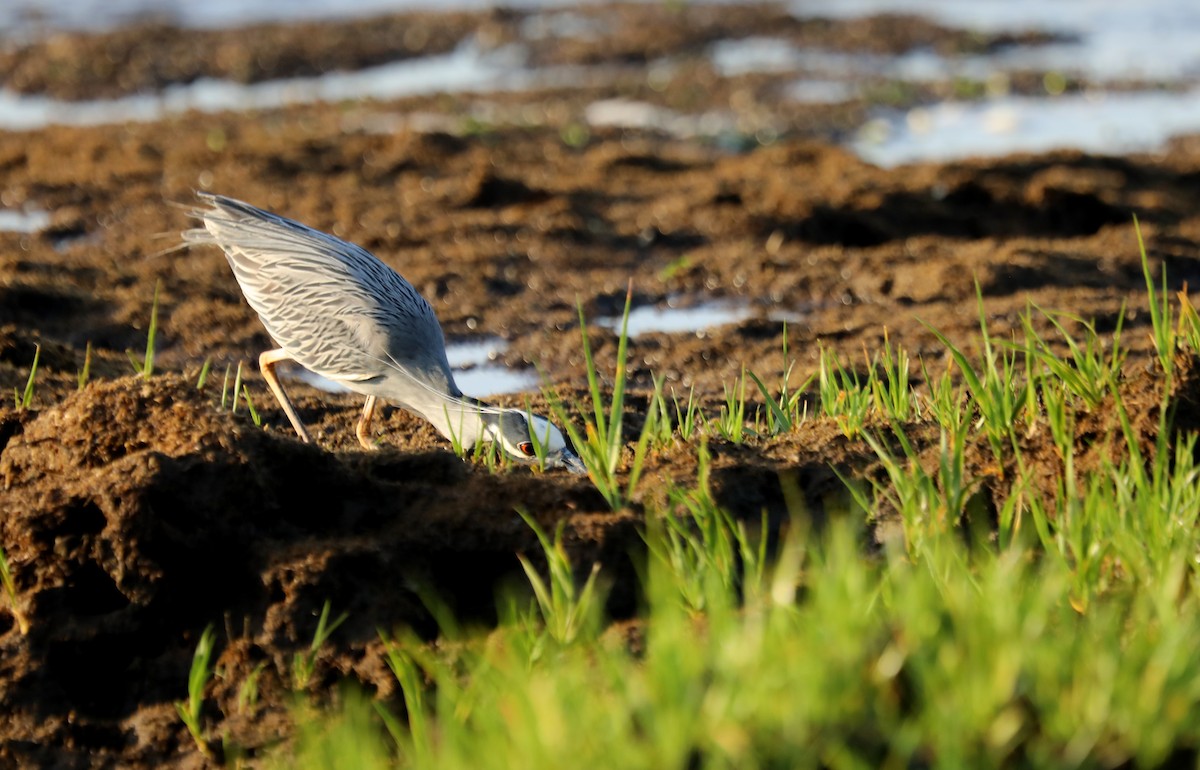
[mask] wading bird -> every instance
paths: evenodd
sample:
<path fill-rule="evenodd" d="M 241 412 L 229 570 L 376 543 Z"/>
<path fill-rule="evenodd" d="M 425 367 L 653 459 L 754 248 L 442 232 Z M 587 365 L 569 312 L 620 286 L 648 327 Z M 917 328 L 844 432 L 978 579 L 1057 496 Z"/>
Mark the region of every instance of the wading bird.
<path fill-rule="evenodd" d="M 355 433 L 364 448 L 375 449 L 368 432 L 378 398 L 390 400 L 428 420 L 441 434 L 465 447 L 488 441 L 496 442 L 508 455 L 527 463 L 536 461 L 540 448 L 548 467 L 563 467 L 577 474 L 587 471 L 558 428 L 545 419 L 522 410 L 492 406 L 464 395 L 456 385 L 446 355 L 443 331 L 429 303 L 397 272 L 360 247 L 237 200 L 208 193 L 197 194 L 207 206 L 190 212 L 204 225 L 181 233 L 186 244 L 212 244 L 222 248 L 245 297 L 278 347 L 259 356 L 260 371 L 301 440 L 312 441 L 273 369 L 280 361 L 293 360 L 309 370 L 367 396 Z"/>

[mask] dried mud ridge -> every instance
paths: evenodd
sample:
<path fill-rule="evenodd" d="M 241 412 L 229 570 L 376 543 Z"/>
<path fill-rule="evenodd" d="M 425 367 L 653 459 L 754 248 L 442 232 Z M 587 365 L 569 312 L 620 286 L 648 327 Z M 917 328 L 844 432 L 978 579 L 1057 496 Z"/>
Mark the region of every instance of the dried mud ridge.
<path fill-rule="evenodd" d="M 312 690 L 320 694 L 347 678 L 390 700 L 398 697 L 376 630 L 407 626 L 430 638 L 437 629 L 417 592 L 432 590 L 468 622 L 491 623 L 498 590 L 522 583 L 516 553 L 537 556 L 536 540 L 514 510 L 521 506 L 549 529 L 563 521 L 568 548 L 579 568 L 600 560 L 614 584 L 608 608 L 615 618 L 631 616 L 637 591 L 632 559 L 640 558 L 638 522 L 669 479 L 695 484 L 695 447 L 679 446 L 652 456 L 639 499 L 630 510 L 610 513 L 586 480 L 519 469 L 494 475 L 442 451 L 331 452 L 257 427 L 216 407 L 214 395 L 175 375 L 93 382 L 82 391 L 36 413 L 0 409 L 0 488 L 6 512 L 2 533 L 31 632 L 21 635 L 6 612 L 0 618 L 1 761 L 32 766 L 180 766 L 196 760 L 195 749 L 170 704 L 183 696 L 193 647 L 205 624 L 223 626 L 218 665 L 225 671 L 208 695 L 206 717 L 224 734 L 253 754 L 285 730 L 290 657 L 309 643 L 323 602 L 350 616 L 321 656 Z M 834 470 L 864 479 L 879 472 L 864 443 L 845 439 L 828 420 L 812 420 L 792 435 L 740 445 L 713 442 L 712 490 L 722 505 L 751 522 L 766 510 L 773 530 L 788 518 L 779 478 L 790 477 L 806 494 L 807 514 L 819 527 L 831 502 L 845 504 Z M 1160 379 L 1145 367 L 1134 367 L 1121 393 L 1145 449 L 1155 441 Z M 1110 403 L 1081 420 L 1076 471 L 1085 471 L 1123 442 Z M 1002 474 L 982 438 L 968 450 L 968 473 L 983 480 L 974 509 L 994 517 Z M 1047 431 L 1026 437 L 1024 455 L 1052 481 L 1061 474 L 1060 460 Z M 237 707 L 237 685 L 261 665 L 259 706 L 251 711 Z M 936 462 L 937 437 L 927 427 L 911 429 L 931 468 Z M 1183 398 L 1176 419 L 1181 425 L 1200 425 L 1196 398 Z M 1183 361 L 1177 393 L 1195 394 L 1197 369 Z M 350 431 L 355 410 L 334 408 L 339 429 Z M 873 526 L 886 534 L 886 518 Z"/>

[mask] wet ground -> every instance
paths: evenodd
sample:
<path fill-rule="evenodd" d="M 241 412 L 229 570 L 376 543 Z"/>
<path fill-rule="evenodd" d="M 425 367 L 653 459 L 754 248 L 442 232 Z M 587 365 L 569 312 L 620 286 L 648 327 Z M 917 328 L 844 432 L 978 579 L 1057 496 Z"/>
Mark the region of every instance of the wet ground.
<path fill-rule="evenodd" d="M 375 423 L 383 450 L 362 452 L 352 434 L 361 398 L 288 382 L 319 446 L 301 445 L 250 363 L 271 344 L 216 249 L 173 250 L 198 188 L 235 196 L 361 244 L 401 271 L 433 305 L 451 341 L 498 337 L 503 364 L 539 368 L 560 392 L 582 398 L 585 379 L 577 318 L 582 305 L 601 371 L 613 372 L 617 344 L 609 320 L 619 313 L 631 279 L 637 307 L 723 303 L 733 322 L 681 331 L 646 331 L 631 341 L 632 426 L 655 373 L 682 396 L 692 389 L 712 413 L 745 366 L 773 383 L 782 375 L 785 334 L 796 386 L 814 371 L 823 346 L 860 369 L 886 336 L 940 375 L 948 361 L 929 325 L 974 351 L 979 327 L 976 281 L 993 335 L 1008 337 L 1030 305 L 1077 314 L 1107 333 L 1127 305 L 1123 344 L 1130 349 L 1123 394 L 1144 440 L 1151 440 L 1160 385 L 1149 365 L 1149 318 L 1133 220 L 1139 218 L 1155 274 L 1165 266 L 1172 288 L 1200 282 L 1200 143 L 1182 138 L 1158 155 L 1096 156 L 1070 152 L 878 169 L 837 144 L 886 93 L 913 103 L 955 83 L 928 83 L 895 93 L 882 79 L 836 105 L 781 100 L 782 80 L 768 73 L 720 74 L 701 51 L 715 40 L 772 34 L 843 51 L 976 50 L 1053 40 L 1042 33 L 988 36 L 895 16 L 837 22 L 796 19 L 769 5 L 731 15 L 713 7 L 658 4 L 572 12 L 588 36 L 538 38 L 521 12 L 404 15 L 382 20 L 187 34 L 160 23 L 94 35 L 60 35 L 0 53 L 6 87 L 64 98 L 111 96 L 212 76 L 258 81 L 446 52 L 472 30 L 477 45 L 501 48 L 519 35 L 541 66 L 604 65 L 604 76 L 517 90 L 290 106 L 254 112 L 181 113 L 138 123 L 0 132 L 0 208 L 14 213 L 0 236 L 0 386 L 24 388 L 37 344 L 41 350 L 31 408 L 0 407 L 0 530 L 31 632 L 0 616 L 0 763 L 29 766 L 193 767 L 203 762 L 175 713 L 199 632 L 210 622 L 220 628 L 220 676 L 208 694 L 207 724 L 253 754 L 286 730 L 291 655 L 308 646 L 324 601 L 350 616 L 319 661 L 315 695 L 350 677 L 389 699 L 396 693 L 375 629 L 409 625 L 427 637 L 437 630 L 418 594 L 432 589 L 469 621 L 492 622 L 497 591 L 521 578 L 516 553 L 536 553 L 536 539 L 514 510 L 523 507 L 549 528 L 561 521 L 576 564 L 602 561 L 611 576 L 613 617 L 633 615 L 638 524 L 669 482 L 696 483 L 696 447 L 682 444 L 653 453 L 633 505 L 614 514 L 586 479 L 514 468 L 497 474 L 457 458 L 431 428 L 396 408 Z M 713 440 L 713 494 L 739 517 L 787 517 L 780 477 L 796 479 L 815 518 L 844 496 L 837 476 L 874 473 L 871 450 L 815 416 L 791 434 L 737 445 Z M 264 428 L 220 405 L 223 379 L 240 362 Z M 664 109 L 638 128 L 608 124 L 595 113 L 636 103 Z M 129 355 L 141 360 L 157 286 L 155 375 L 135 378 Z M 1081 424 L 1081 462 L 1112 426 L 1102 408 Z M 1055 472 L 1056 456 L 1047 436 L 1030 435 L 1027 453 Z M 260 669 L 258 705 L 238 707 L 237 686 Z M 999 476 L 984 443 L 970 454 L 975 475 Z M 703 114 L 733 116 L 719 132 L 686 131 Z M 1043 87 L 1039 73 L 1011 74 L 1017 89 Z M 924 428 L 912 428 L 918 442 L 937 442 Z"/>

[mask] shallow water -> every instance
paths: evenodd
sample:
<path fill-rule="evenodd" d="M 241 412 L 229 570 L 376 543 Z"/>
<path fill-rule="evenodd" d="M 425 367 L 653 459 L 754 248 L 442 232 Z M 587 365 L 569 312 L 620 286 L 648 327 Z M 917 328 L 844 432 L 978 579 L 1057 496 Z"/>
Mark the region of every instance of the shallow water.
<path fill-rule="evenodd" d="M 948 25 L 991 32 L 1037 29 L 1062 34 L 1066 42 L 1034 47 L 1018 46 L 984 55 L 945 57 L 924 49 L 893 57 L 801 49 L 786 41 L 768 38 L 717 41 L 708 52 L 715 70 L 729 77 L 754 72 L 796 73 L 786 97 L 803 103 L 834 103 L 858 97 L 856 81 L 866 76 L 913 81 L 968 79 L 986 81 L 1005 71 L 1036 70 L 1082 77 L 1091 81 L 1138 80 L 1187 86 L 1200 78 L 1200 8 L 1188 0 L 1151 0 L 1136 4 L 1111 0 L 977 0 L 969 3 L 955 0 L 795 0 L 789 6 L 797 15 L 847 17 L 878 13 L 918 14 Z M 1106 96 L 1010 97 L 1000 89 L 993 98 L 966 105 L 946 101 L 903 112 L 879 110 L 846 143 L 866 160 L 884 165 L 920 160 L 1068 148 L 1108 154 L 1157 149 L 1173 135 L 1200 131 L 1200 114 L 1194 89 L 1176 87 L 1175 92 L 1148 91 Z M 438 92 L 523 89 L 550 82 L 570 84 L 585 72 L 528 68 L 523 45 L 484 53 L 468 43 L 449 54 L 399 62 L 355 72 L 245 84 L 210 80 L 112 100 L 70 103 L 44 97 L 19 95 L 0 89 L 0 128 L 28 130 L 53 123 L 86 124 L 151 120 L 188 110 L 212 111 L 260 109 L 307 102 L 399 97 Z M 0 6 L 0 35 L 27 37 L 52 28 L 100 29 L 150 15 L 185 26 L 216 27 L 267 21 L 353 17 L 401 10 L 487 7 L 483 0 L 363 0 L 334 7 L 316 0 L 279 4 L 258 0 L 185 3 L 180 0 L 13 0 Z M 676 135 L 720 137 L 736 130 L 739 121 L 732 111 L 685 114 L 639 102 L 608 100 L 593 104 L 585 116 L 591 125 L 657 129 Z M 522 28 L 527 38 L 587 36 L 594 22 L 570 13 L 532 15 Z M 520 0 L 516 8 L 561 8 L 576 4 L 568 0 Z"/>
<path fill-rule="evenodd" d="M 201 28 L 218 28 L 266 22 L 324 19 L 344 19 L 411 10 L 438 10 L 487 8 L 496 4 L 487 0 L 355 0 L 333 4 L 325 0 L 293 0 L 283 3 L 272 0 L 213 0 L 201 3 L 184 0 L 6 0 L 0 7 L 0 35 L 28 37 L 50 29 L 107 29 L 149 17 L 186 27 Z M 506 7 L 531 8 L 573 4 L 568 0 L 513 0 L 505 3 Z"/>
<path fill-rule="evenodd" d="M 468 395 L 480 398 L 504 394 L 536 391 L 541 379 L 534 369 L 516 369 L 508 367 L 495 360 L 508 349 L 508 342 L 496 337 L 486 337 L 480 339 L 456 341 L 447 345 L 447 358 L 454 372 L 455 380 L 461 390 Z"/>
<path fill-rule="evenodd" d="M 705 302 L 685 307 L 647 305 L 631 309 L 628 321 L 628 336 L 633 338 L 650 333 L 691 333 L 706 329 L 740 322 L 754 316 L 754 310 L 748 302 L 722 300 Z M 598 318 L 597 325 L 620 332 L 622 324 L 622 316 Z"/>
<path fill-rule="evenodd" d="M 520 53 L 505 49 L 484 53 L 467 43 L 449 54 L 404 60 L 352 72 L 331 72 L 318 77 L 290 78 L 247 84 L 205 78 L 189 84 L 171 86 L 158 93 L 133 95 L 114 99 L 71 102 L 42 96 L 17 94 L 0 88 L 0 129 L 29 130 L 51 124 L 94 125 L 126 121 L 151 121 L 189 110 L 210 112 L 274 108 L 294 104 L 374 98 L 387 99 L 431 93 L 475 89 L 501 90 L 526 87 L 528 77 L 519 72 Z"/>
<path fill-rule="evenodd" d="M 38 232 L 50 223 L 50 213 L 40 210 L 30 210 L 0 209 L 0 231 L 27 233 Z"/>
<path fill-rule="evenodd" d="M 456 383 L 465 394 L 478 398 L 506 394 L 536 391 L 541 380 L 533 369 L 514 369 L 497 362 L 495 358 L 507 349 L 508 343 L 498 338 L 488 337 L 457 342 L 447 345 L 447 357 L 451 365 Z M 348 393 L 352 391 L 344 385 L 297 366 L 291 376 L 316 388 L 331 393 Z"/>
<path fill-rule="evenodd" d="M 1114 154 L 1155 150 L 1175 135 L 1200 132 L 1200 89 L 1180 95 L 1159 92 L 1076 94 L 1047 99 L 1008 97 L 972 103 L 947 102 L 902 112 L 883 113 L 859 131 L 851 146 L 865 160 L 887 167 L 907 162 L 1001 155 L 1017 151 L 1034 152 L 1068 148 L 1103 154 Z"/>
<path fill-rule="evenodd" d="M 1028 68 L 1073 71 L 1096 78 L 1142 78 L 1150 80 L 1194 78 L 1200 74 L 1200 47 L 1195 43 L 1200 35 L 1200 6 L 1190 0 L 1145 0 L 1135 3 L 1119 0 L 969 0 L 839 0 L 835 3 L 824 0 L 793 0 L 790 6 L 796 14 L 845 18 L 882 13 L 902 13 L 922 16 L 944 24 L 990 32 L 1032 29 L 1056 32 L 1072 37 L 1073 41 L 1039 47 L 1011 49 L 989 57 L 995 64 Z"/>

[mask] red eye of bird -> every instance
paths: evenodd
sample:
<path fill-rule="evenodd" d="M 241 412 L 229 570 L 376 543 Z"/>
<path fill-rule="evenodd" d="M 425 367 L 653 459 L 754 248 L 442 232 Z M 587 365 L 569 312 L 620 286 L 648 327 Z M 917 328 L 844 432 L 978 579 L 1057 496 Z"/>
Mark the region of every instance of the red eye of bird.
<path fill-rule="evenodd" d="M 533 443 L 529 441 L 519 443 L 517 447 L 526 457 L 533 457 L 535 453 Z"/>

